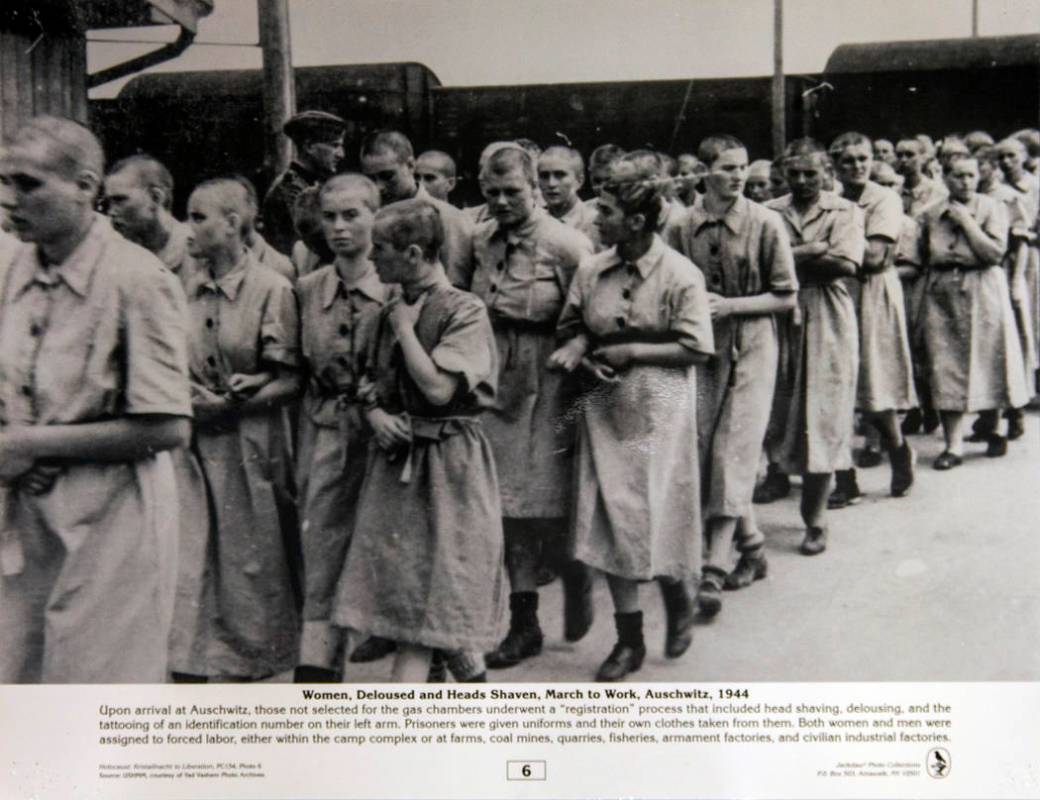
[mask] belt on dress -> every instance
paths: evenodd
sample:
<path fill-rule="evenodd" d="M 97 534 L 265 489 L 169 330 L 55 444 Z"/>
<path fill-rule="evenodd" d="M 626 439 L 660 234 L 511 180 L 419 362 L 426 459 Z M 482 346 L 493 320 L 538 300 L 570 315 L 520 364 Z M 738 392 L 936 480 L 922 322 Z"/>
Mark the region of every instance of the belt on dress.
<path fill-rule="evenodd" d="M 416 442 L 420 440 L 427 442 L 439 442 L 463 432 L 480 426 L 480 419 L 476 414 L 436 417 L 423 417 L 408 415 L 411 431 L 411 439 L 408 446 L 399 481 L 404 484 L 411 484 L 413 473 L 413 459 Z M 395 460 L 397 454 L 390 454 L 389 461 Z"/>
<path fill-rule="evenodd" d="M 512 330 L 544 334 L 553 334 L 556 329 L 556 320 L 538 321 L 524 319 L 519 319 L 505 316 L 493 309 L 489 309 L 489 315 L 493 328 L 497 330 Z"/>

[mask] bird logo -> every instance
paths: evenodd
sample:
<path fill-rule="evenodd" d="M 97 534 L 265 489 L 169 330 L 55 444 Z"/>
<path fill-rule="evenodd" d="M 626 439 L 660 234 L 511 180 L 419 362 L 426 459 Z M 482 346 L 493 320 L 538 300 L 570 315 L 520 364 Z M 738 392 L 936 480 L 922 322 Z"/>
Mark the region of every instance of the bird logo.
<path fill-rule="evenodd" d="M 933 748 L 928 753 L 926 761 L 926 767 L 929 775 L 933 778 L 940 779 L 948 776 L 952 765 L 951 757 L 948 751 L 943 748 Z"/>

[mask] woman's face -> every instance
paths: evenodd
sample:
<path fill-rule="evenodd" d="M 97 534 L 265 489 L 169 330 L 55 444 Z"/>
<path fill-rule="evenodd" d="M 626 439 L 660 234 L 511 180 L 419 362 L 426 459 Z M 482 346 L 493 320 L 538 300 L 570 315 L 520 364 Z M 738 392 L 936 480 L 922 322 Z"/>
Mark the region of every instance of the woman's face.
<path fill-rule="evenodd" d="M 709 166 L 709 172 L 705 175 L 704 180 L 707 192 L 715 195 L 723 200 L 732 201 L 743 194 L 748 174 L 748 156 L 746 151 L 742 148 L 723 150 Z"/>
<path fill-rule="evenodd" d="M 618 203 L 617 199 L 608 193 L 601 192 L 597 201 L 597 215 L 595 219 L 595 225 L 599 233 L 602 243 L 607 246 L 622 244 L 631 238 L 632 232 L 628 217 Z"/>
<path fill-rule="evenodd" d="M 970 200 L 976 193 L 979 180 L 979 172 L 977 162 L 973 159 L 966 159 L 962 158 L 952 164 L 945 177 L 946 184 L 952 198 L 962 203 Z"/>

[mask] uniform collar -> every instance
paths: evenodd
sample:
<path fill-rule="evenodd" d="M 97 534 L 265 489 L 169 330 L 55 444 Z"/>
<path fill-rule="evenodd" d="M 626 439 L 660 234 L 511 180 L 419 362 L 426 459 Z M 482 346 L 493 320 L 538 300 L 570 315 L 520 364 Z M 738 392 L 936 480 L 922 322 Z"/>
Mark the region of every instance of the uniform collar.
<path fill-rule="evenodd" d="M 935 210 L 936 216 L 940 217 L 947 216 L 949 212 L 951 204 L 953 200 L 951 196 L 947 195 L 944 199 L 940 201 L 934 206 Z M 981 193 L 976 192 L 968 203 L 963 204 L 973 215 L 977 212 Z"/>
<path fill-rule="evenodd" d="M 843 204 L 851 201 L 844 200 L 831 192 L 821 191 L 817 199 L 802 217 L 795 206 L 793 195 L 789 194 L 784 196 L 781 203 L 772 207 L 800 228 L 811 223 L 823 215 L 824 211 L 839 209 Z"/>
<path fill-rule="evenodd" d="M 736 199 L 721 217 L 713 215 L 705 208 L 705 195 L 699 195 L 689 211 L 693 229 L 696 234 L 703 225 L 722 223 L 735 235 L 739 236 L 745 231 L 749 214 L 750 202 L 746 197 L 741 196 Z"/>
<path fill-rule="evenodd" d="M 40 263 L 38 247 L 34 245 L 23 249 L 21 255 L 16 263 L 21 273 L 18 277 L 16 295 L 20 295 L 34 283 L 53 284 L 59 281 L 64 283 L 76 294 L 82 298 L 86 295 L 100 255 L 112 233 L 112 229 L 106 219 L 95 213 L 85 236 L 76 247 L 61 264 L 45 267 Z"/>
<path fill-rule="evenodd" d="M 218 280 L 214 279 L 208 266 L 199 271 L 191 296 L 197 296 L 206 291 L 223 294 L 231 303 L 235 301 L 249 269 L 256 267 L 255 258 L 248 249 L 244 249 L 242 256 L 233 268 Z"/>
<path fill-rule="evenodd" d="M 343 280 L 339 274 L 334 264 L 330 265 L 329 270 L 322 280 L 321 296 L 323 309 L 328 310 L 339 295 L 346 296 L 352 292 L 357 292 L 376 302 L 385 303 L 388 291 L 388 287 L 380 281 L 373 264 L 369 261 L 365 271 L 360 277 L 349 283 Z"/>
<path fill-rule="evenodd" d="M 309 184 L 319 183 L 322 179 L 322 176 L 305 166 L 299 160 L 292 160 L 287 171 L 293 172 Z"/>
<path fill-rule="evenodd" d="M 661 261 L 665 253 L 666 246 L 662 238 L 655 232 L 650 248 L 638 259 L 633 264 L 643 280 L 647 279 Z M 615 245 L 609 252 L 611 258 L 606 269 L 613 269 L 621 266 L 626 263 L 619 254 Z"/>
<path fill-rule="evenodd" d="M 520 226 L 506 230 L 502 229 L 496 221 L 492 238 L 498 240 L 504 240 L 508 245 L 518 246 L 530 237 L 543 219 L 549 217 L 548 212 L 541 208 L 536 206 L 528 218 Z"/>

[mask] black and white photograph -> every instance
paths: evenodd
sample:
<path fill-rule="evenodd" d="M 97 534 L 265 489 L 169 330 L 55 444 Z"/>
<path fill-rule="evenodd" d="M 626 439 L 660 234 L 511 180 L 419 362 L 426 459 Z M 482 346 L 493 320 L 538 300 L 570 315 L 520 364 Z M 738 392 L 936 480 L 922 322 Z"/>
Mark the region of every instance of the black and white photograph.
<path fill-rule="evenodd" d="M 196 685 L 299 684 L 331 691 L 370 684 L 1031 683 L 1040 680 L 1040 491 L 1040 7 L 1035 0 L 671 0 L 651 4 L 615 0 L 6 0 L 0 23 L 0 685 L 101 684 Z M 941 776 L 949 751 L 928 752 Z"/>

